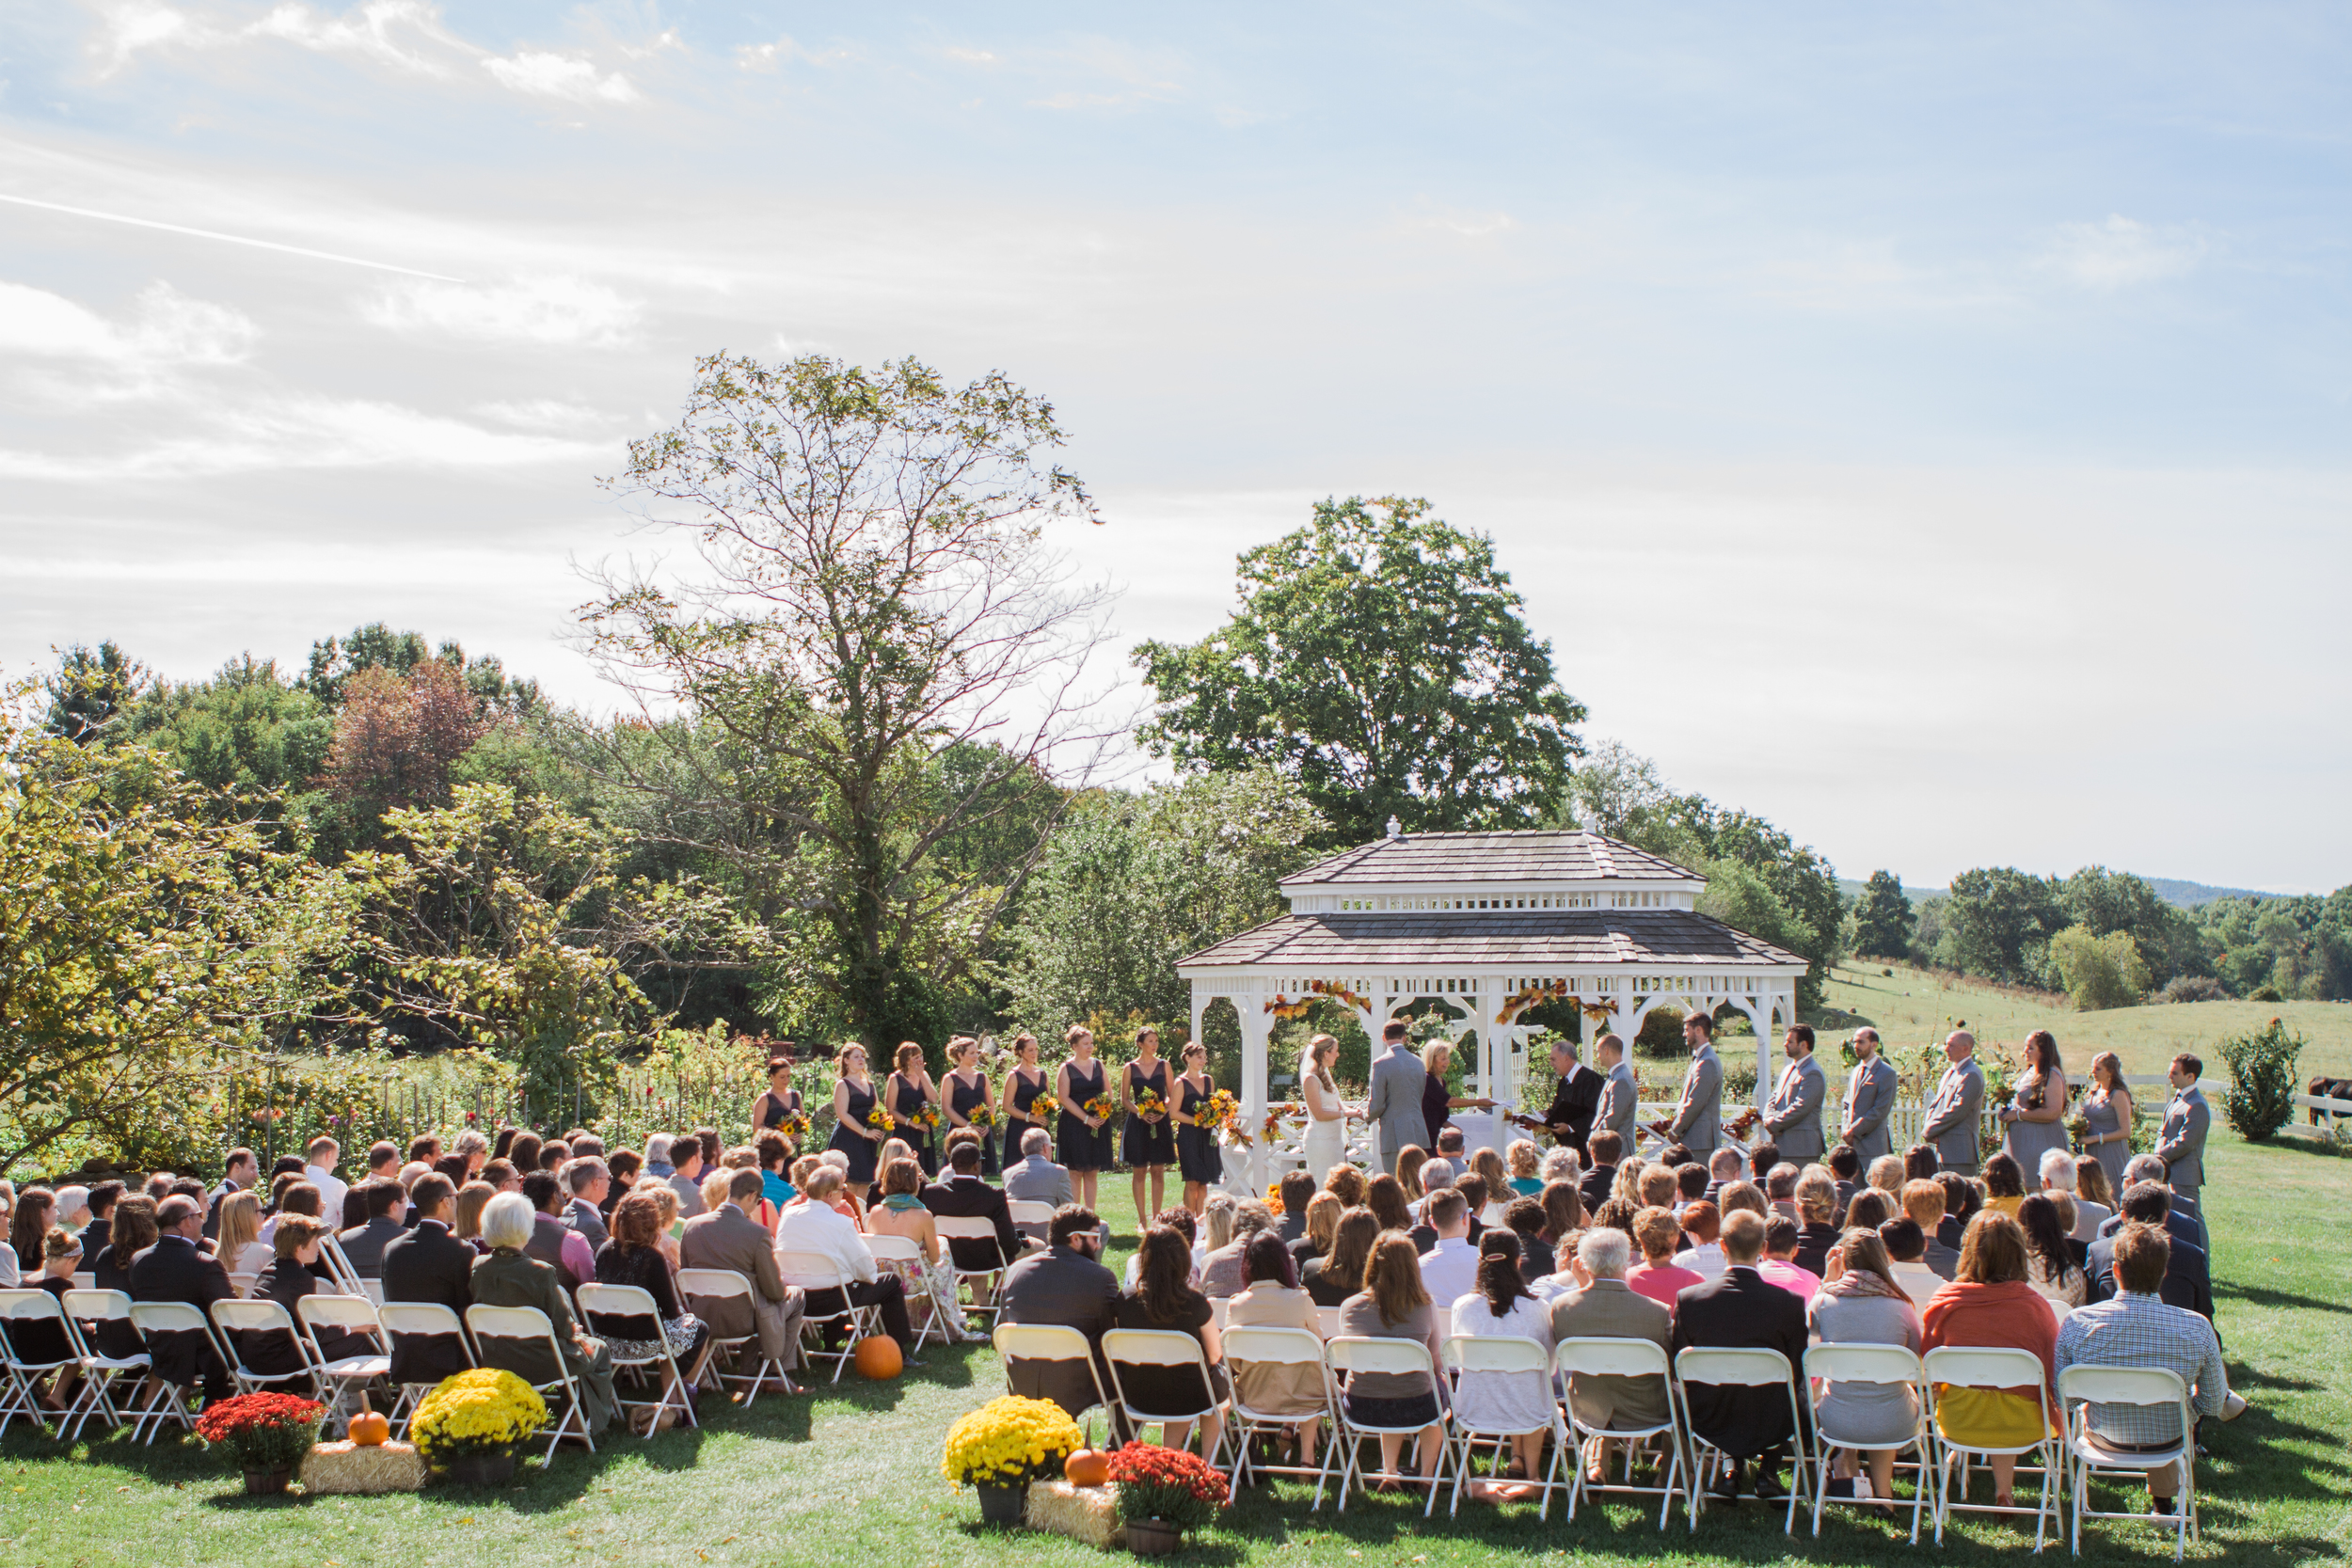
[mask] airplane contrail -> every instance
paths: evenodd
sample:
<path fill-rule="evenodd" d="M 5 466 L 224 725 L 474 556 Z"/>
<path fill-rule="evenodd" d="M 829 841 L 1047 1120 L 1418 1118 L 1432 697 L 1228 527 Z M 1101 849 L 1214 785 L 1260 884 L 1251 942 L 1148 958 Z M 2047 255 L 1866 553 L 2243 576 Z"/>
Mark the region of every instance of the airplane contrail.
<path fill-rule="evenodd" d="M 463 279 L 399 265 L 248 237 L 0 193 L 1 201 L 65 214 L 255 247 L 439 281 L 461 283 Z"/>

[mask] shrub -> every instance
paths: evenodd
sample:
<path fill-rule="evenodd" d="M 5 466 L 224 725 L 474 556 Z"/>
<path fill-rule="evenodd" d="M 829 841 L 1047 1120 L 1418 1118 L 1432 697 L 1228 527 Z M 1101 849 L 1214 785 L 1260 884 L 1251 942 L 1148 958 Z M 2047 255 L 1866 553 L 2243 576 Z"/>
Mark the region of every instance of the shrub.
<path fill-rule="evenodd" d="M 2129 1006 L 2138 1002 L 2148 984 L 2147 971 L 2129 932 L 2118 931 L 2102 936 L 2093 934 L 2087 926 L 2077 924 L 2058 932 L 2050 942 L 2050 956 L 2077 1010 L 2098 1010 Z"/>
<path fill-rule="evenodd" d="M 1156 1520 L 1186 1529 L 1202 1528 L 1214 1519 L 1216 1510 L 1229 1500 L 1227 1479 L 1195 1454 L 1152 1445 L 1132 1442 L 1112 1454 L 1109 1464 L 1110 1480 L 1118 1484 L 1117 1508 L 1121 1521 Z"/>
<path fill-rule="evenodd" d="M 2160 1000 L 2167 1004 L 2189 1004 L 2227 999 L 2228 992 L 2217 979 L 2204 975 L 2179 975 L 2169 981 L 2160 993 Z"/>
<path fill-rule="evenodd" d="M 418 1408 L 410 1433 L 427 1463 L 442 1468 L 462 1460 L 505 1454 L 543 1428 L 548 1419 L 548 1410 L 540 1394 L 515 1373 L 499 1369 L 478 1369 L 455 1374 L 437 1385 Z"/>
<path fill-rule="evenodd" d="M 2266 1140 L 2294 1117 L 2293 1097 L 2300 1091 L 2296 1063 L 2306 1042 L 2300 1034 L 2287 1031 L 2280 1019 L 2274 1017 L 2264 1029 L 2226 1038 L 2219 1043 L 2220 1053 L 2231 1069 L 2233 1082 L 2223 1105 L 2230 1123 L 2251 1142 Z"/>
<path fill-rule="evenodd" d="M 237 1396 L 208 1407 L 197 1422 L 198 1436 L 209 1447 L 227 1447 L 244 1470 L 260 1472 L 294 1468 L 308 1453 L 326 1407 L 322 1402 L 288 1394 L 263 1392 Z"/>

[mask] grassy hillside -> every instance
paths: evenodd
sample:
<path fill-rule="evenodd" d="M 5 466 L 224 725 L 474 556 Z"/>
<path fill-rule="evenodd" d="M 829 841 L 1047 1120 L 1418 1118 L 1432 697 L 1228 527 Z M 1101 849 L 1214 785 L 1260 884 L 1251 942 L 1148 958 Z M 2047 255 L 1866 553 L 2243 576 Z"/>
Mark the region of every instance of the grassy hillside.
<path fill-rule="evenodd" d="M 2143 1006 L 2091 1013 L 2076 1012 L 2065 997 L 2004 989 L 1897 965 L 1853 962 L 1834 970 L 1817 1028 L 1837 1033 L 1867 1022 L 1899 1046 L 1940 1037 L 1963 1020 L 1979 1037 L 2016 1043 L 2033 1028 L 2048 1028 L 2056 1037 L 2070 1072 L 2079 1078 L 2096 1051 L 2114 1050 L 2129 1073 L 2160 1073 L 2174 1053 L 2185 1050 L 2204 1057 L 2209 1076 L 2222 1076 L 2217 1044 L 2224 1037 L 2259 1028 L 2273 1017 L 2281 1017 L 2310 1041 L 2302 1058 L 2302 1074 L 2352 1075 L 2352 1004 L 2234 1002 Z"/>

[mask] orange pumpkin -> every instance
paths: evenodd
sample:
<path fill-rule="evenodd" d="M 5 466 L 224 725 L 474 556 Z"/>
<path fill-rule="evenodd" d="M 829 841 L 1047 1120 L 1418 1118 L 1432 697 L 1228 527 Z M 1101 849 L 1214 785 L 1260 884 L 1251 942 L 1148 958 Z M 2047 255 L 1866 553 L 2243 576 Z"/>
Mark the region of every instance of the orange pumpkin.
<path fill-rule="evenodd" d="M 903 1355 L 896 1340 L 887 1336 L 878 1335 L 862 1338 L 854 1347 L 853 1361 L 861 1374 L 871 1380 L 882 1381 L 898 1377 L 903 1370 Z"/>
<path fill-rule="evenodd" d="M 1109 1455 L 1103 1450 L 1082 1448 L 1072 1451 L 1064 1461 L 1064 1477 L 1072 1485 L 1081 1487 L 1095 1487 L 1106 1484 L 1109 1480 Z"/>
<path fill-rule="evenodd" d="M 363 1392 L 360 1411 L 349 1418 L 345 1436 L 357 1447 L 380 1447 L 389 1440 L 390 1431 L 389 1420 L 384 1415 L 373 1412 Z"/>

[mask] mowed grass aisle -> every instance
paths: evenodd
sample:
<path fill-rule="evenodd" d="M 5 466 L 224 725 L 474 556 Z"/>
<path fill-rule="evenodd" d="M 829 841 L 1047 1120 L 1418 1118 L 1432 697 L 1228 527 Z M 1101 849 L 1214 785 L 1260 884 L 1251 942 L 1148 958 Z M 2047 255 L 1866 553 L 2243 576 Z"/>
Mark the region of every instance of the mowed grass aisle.
<path fill-rule="evenodd" d="M 113 1436 L 66 1449 L 16 1423 L 0 1445 L 0 1564 L 282 1567 L 733 1563 L 916 1568 L 944 1564 L 1102 1562 L 1102 1554 L 1057 1538 L 982 1530 L 972 1493 L 952 1493 L 937 1469 L 941 1436 L 957 1416 L 1003 1389 L 997 1363 L 985 1347 L 930 1348 L 921 1368 L 894 1384 L 866 1385 L 853 1373 L 814 1400 L 764 1397 L 749 1415 L 707 1401 L 708 1427 L 643 1442 L 616 1433 L 595 1457 L 574 1450 L 495 1494 L 444 1489 L 389 1498 L 247 1499 L 223 1460 L 167 1439 L 148 1449 Z M 2289 1146 L 2262 1148 L 2219 1136 L 2213 1153 L 2217 1291 L 2231 1376 L 2254 1405 L 2237 1424 L 2210 1429 L 2201 1559 L 2260 1568 L 2343 1559 L 2351 1522 L 2346 1442 L 2352 1429 L 2351 1164 Z M 1500 1511 L 1466 1500 L 1459 1519 L 1422 1522 L 1417 1506 L 1380 1497 L 1311 1514 L 1307 1491 L 1287 1484 L 1248 1497 L 1184 1555 L 1192 1562 L 1439 1565 L 1558 1554 L 1637 1563 L 1892 1562 L 1913 1554 L 1892 1528 L 1833 1512 L 1820 1540 L 1783 1538 L 1778 1513 L 1751 1503 L 1708 1514 L 1695 1539 L 1678 1523 L 1661 1537 L 1650 1510 L 1618 1504 L 1539 1525 L 1533 1504 Z M 1985 1562 L 2030 1548 L 2030 1534 L 1975 1519 L 1958 1523 L 1941 1553 L 1954 1562 Z M 2169 1560 L 2153 1531 L 2107 1524 L 2086 1541 L 2087 1557 Z M 1123 1180 L 1107 1198 L 1121 1254 L 1134 1243 Z"/>

